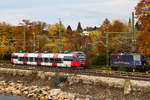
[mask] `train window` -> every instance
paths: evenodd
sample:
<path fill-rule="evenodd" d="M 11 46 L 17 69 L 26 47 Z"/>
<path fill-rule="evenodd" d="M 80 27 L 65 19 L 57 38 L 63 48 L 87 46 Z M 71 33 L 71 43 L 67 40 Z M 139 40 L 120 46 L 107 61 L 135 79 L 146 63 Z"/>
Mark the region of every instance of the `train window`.
<path fill-rule="evenodd" d="M 37 62 L 42 62 L 42 58 L 37 58 Z"/>
<path fill-rule="evenodd" d="M 55 63 L 58 63 L 59 62 L 58 58 L 55 58 Z"/>
<path fill-rule="evenodd" d="M 18 59 L 18 56 L 16 55 L 12 55 L 13 60 L 14 59 Z"/>
<path fill-rule="evenodd" d="M 55 63 L 62 63 L 62 59 L 60 58 L 55 58 Z"/>
<path fill-rule="evenodd" d="M 28 59 L 29 58 L 25 57 L 24 56 L 23 61 L 28 61 Z"/>
<path fill-rule="evenodd" d="M 50 58 L 50 63 L 54 63 L 55 61 L 55 59 L 54 58 Z"/>
<path fill-rule="evenodd" d="M 19 57 L 19 61 L 23 61 L 23 57 Z"/>
<path fill-rule="evenodd" d="M 33 57 L 29 57 L 29 61 L 32 62 L 34 62 L 34 58 Z"/>
<path fill-rule="evenodd" d="M 49 62 L 49 59 L 48 58 L 44 58 L 44 62 Z"/>
<path fill-rule="evenodd" d="M 35 62 L 38 62 L 38 58 L 35 58 Z"/>
<path fill-rule="evenodd" d="M 64 61 L 73 61 L 73 57 L 71 56 L 64 56 Z"/>

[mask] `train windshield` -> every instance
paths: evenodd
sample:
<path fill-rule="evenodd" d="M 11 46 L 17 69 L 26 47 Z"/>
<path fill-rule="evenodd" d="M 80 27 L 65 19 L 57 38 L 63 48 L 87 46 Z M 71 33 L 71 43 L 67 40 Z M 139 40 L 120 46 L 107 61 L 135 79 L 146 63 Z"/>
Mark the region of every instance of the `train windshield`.
<path fill-rule="evenodd" d="M 78 53 L 76 54 L 80 61 L 81 62 L 85 62 L 86 60 L 85 54 L 83 53 Z"/>
<path fill-rule="evenodd" d="M 141 56 L 139 55 L 134 55 L 134 61 L 140 61 L 141 60 Z"/>

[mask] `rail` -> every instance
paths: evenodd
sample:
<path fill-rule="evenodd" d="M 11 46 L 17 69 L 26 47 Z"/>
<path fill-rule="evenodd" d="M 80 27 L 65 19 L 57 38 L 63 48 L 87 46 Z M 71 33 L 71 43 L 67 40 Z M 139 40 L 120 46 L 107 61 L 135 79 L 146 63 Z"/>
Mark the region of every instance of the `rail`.
<path fill-rule="evenodd" d="M 17 69 L 28 70 L 38 71 L 51 72 L 61 72 L 73 74 L 80 75 L 98 76 L 106 77 L 119 78 L 128 79 L 135 80 L 150 81 L 150 73 L 136 72 L 129 72 L 117 71 L 101 70 L 84 69 L 80 69 L 64 68 L 50 67 L 40 66 L 35 66 L 19 65 L 13 65 L 9 63 L 0 63 L 0 67 L 3 68 Z"/>

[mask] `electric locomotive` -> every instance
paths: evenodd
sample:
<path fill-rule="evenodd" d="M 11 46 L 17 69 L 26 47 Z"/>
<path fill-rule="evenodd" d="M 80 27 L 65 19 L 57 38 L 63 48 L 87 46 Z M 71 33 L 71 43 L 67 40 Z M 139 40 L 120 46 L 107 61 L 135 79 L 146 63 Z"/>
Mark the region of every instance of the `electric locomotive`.
<path fill-rule="evenodd" d="M 37 52 L 33 53 L 17 52 L 16 53 L 12 53 L 11 58 L 11 63 L 15 64 L 28 65 L 46 66 L 65 67 L 81 67 L 85 68 L 87 65 L 86 55 L 82 52 L 72 52 L 56 53 L 43 53 Z"/>
<path fill-rule="evenodd" d="M 144 53 L 140 53 L 126 52 L 128 53 L 123 53 L 111 54 L 110 59 L 110 65 L 112 69 L 116 69 L 120 67 L 124 67 L 130 69 L 132 69 L 134 71 L 136 69 L 145 70 L 146 64 L 146 57 Z"/>

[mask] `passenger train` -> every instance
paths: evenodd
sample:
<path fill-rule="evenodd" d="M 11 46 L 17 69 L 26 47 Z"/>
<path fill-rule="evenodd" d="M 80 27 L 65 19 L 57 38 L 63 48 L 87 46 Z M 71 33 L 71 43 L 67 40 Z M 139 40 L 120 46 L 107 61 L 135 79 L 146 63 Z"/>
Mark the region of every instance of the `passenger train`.
<path fill-rule="evenodd" d="M 11 54 L 11 63 L 15 64 L 28 65 L 46 66 L 63 67 L 81 67 L 85 68 L 87 66 L 87 62 L 85 54 L 82 52 L 72 52 L 56 53 L 47 53 L 49 52 L 43 53 L 38 52 L 32 53 L 16 52 Z"/>

